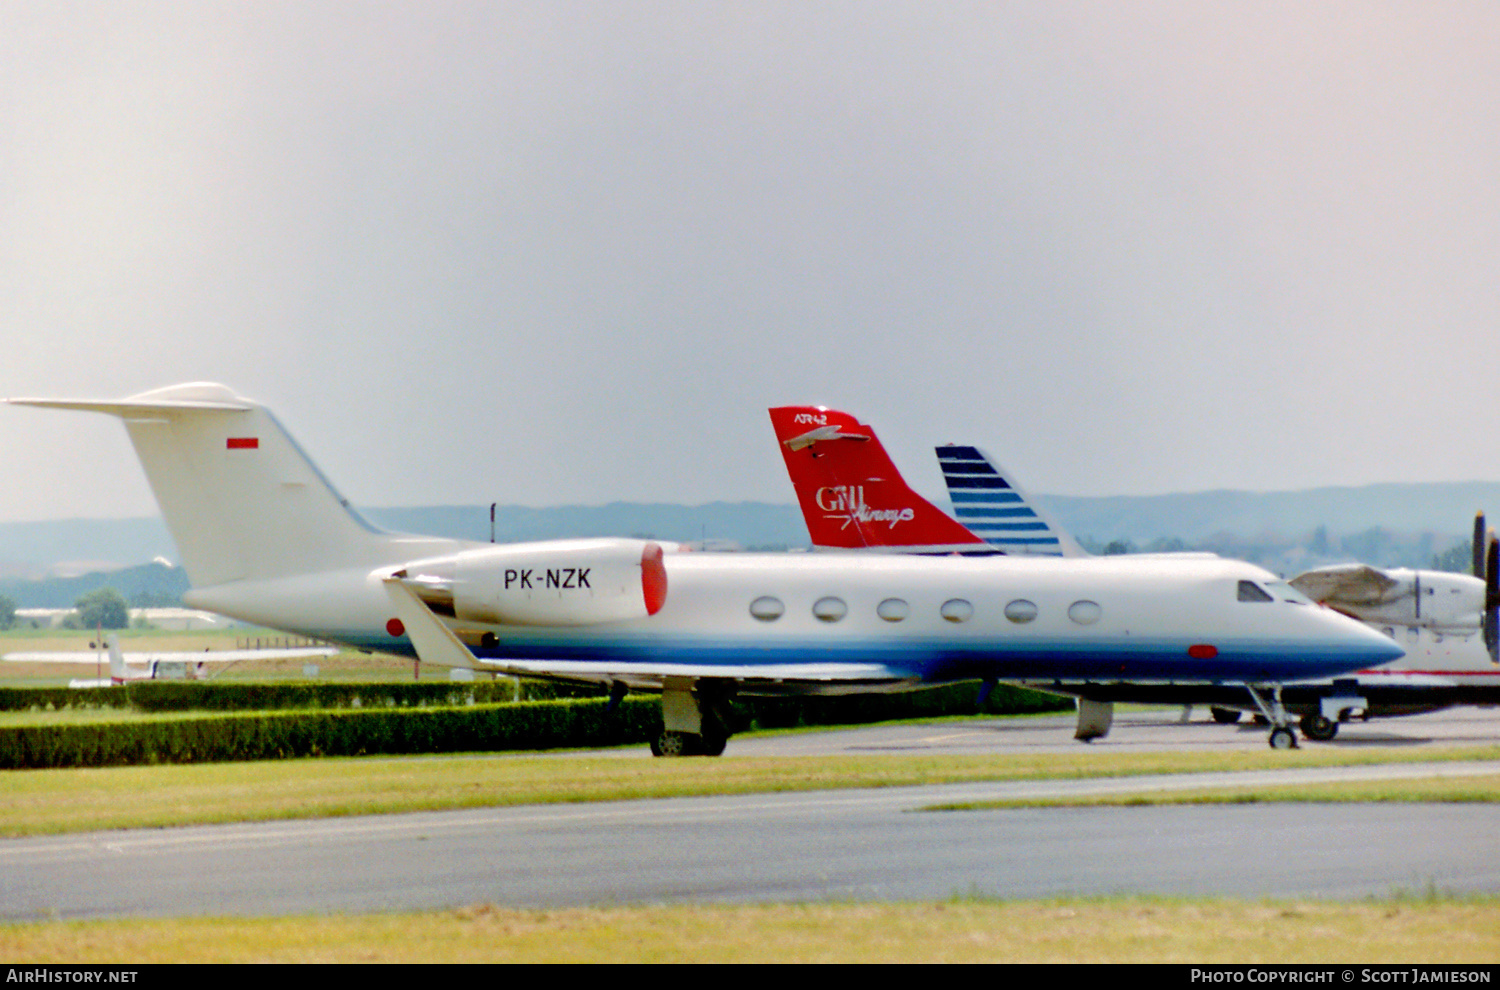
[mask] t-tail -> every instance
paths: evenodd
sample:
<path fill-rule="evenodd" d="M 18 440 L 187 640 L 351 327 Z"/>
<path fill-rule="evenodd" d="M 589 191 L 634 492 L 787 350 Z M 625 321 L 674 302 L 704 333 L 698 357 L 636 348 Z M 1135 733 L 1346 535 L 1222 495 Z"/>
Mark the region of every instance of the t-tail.
<path fill-rule="evenodd" d="M 383 533 L 364 521 L 333 488 L 269 410 L 216 383 L 192 383 L 150 391 L 122 400 L 10 399 L 13 404 L 102 412 L 123 420 L 193 588 L 286 577 L 344 567 L 367 567 L 442 552 L 448 542 Z"/>
<path fill-rule="evenodd" d="M 951 444 L 936 447 L 936 453 L 958 520 L 988 543 L 1006 553 L 1072 557 L 1090 556 L 992 459 L 977 447 Z"/>
<path fill-rule="evenodd" d="M 772 424 L 814 546 L 820 549 L 859 549 L 917 553 L 997 554 L 999 550 L 912 490 L 906 483 L 870 427 L 849 414 L 824 407 L 790 406 L 769 409 Z"/>

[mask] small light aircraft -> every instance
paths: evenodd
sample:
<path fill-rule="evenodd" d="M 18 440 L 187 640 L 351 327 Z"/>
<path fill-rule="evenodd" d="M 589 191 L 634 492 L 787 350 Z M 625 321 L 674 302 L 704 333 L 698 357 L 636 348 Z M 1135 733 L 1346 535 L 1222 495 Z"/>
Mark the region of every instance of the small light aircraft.
<path fill-rule="evenodd" d="M 134 681 L 164 679 L 204 679 L 211 665 L 253 660 L 323 657 L 335 655 L 339 650 L 331 647 L 309 647 L 192 651 L 122 652 L 117 633 L 111 632 L 104 637 L 110 670 L 110 678 L 71 679 L 70 688 L 92 688 L 123 684 Z M 100 651 L 86 651 L 40 651 L 7 653 L 0 660 L 8 662 L 86 664 L 101 663 Z"/>
<path fill-rule="evenodd" d="M 1461 704 L 1500 703 L 1500 666 L 1496 666 L 1496 565 L 1490 564 L 1488 581 L 1445 572 L 1377 569 L 1355 564 L 1318 569 L 1292 579 L 1240 587 L 1246 601 L 1314 600 L 1368 624 L 1407 649 L 1405 658 L 1335 679 L 1284 685 L 1281 699 L 1309 738 L 1326 741 L 1335 737 L 1339 721 L 1358 715 L 1369 717 L 1413 714 Z M 1090 556 L 986 454 L 976 447 L 950 444 L 935 448 L 959 522 L 1009 554 L 1045 553 L 1074 558 Z M 873 430 L 847 414 L 819 407 L 784 407 L 770 411 L 793 482 L 800 492 L 834 476 L 845 489 L 860 490 L 867 465 L 878 463 L 882 497 L 892 504 L 902 503 L 907 486 L 879 446 Z M 1256 693 L 1230 684 L 1191 685 L 1110 678 L 1102 680 L 1029 682 L 1028 686 L 1073 695 L 1078 701 L 1077 739 L 1088 741 L 1105 736 L 1111 727 L 1114 702 L 1208 704 L 1219 722 L 1237 721 L 1243 709 L 1268 714 Z M 811 416 L 839 427 L 812 439 L 817 461 L 790 454 L 788 441 Z M 929 547 L 894 528 L 870 533 L 885 551 L 924 553 Z M 1111 559 L 1140 562 L 1215 556 L 1193 552 L 1120 556 Z M 844 434 L 864 437 L 860 460 L 849 456 L 846 446 L 823 442 Z M 1484 574 L 1482 515 L 1476 523 L 1475 574 Z M 820 533 L 801 500 L 816 546 Z"/>
<path fill-rule="evenodd" d="M 1290 599 L 1247 605 L 1236 589 L 1271 580 L 1259 567 L 1218 560 L 1159 561 L 1152 567 L 1121 565 L 1118 560 L 884 555 L 874 559 L 828 554 L 670 553 L 649 539 L 580 539 L 501 545 L 384 533 L 369 525 L 342 499 L 267 409 L 219 385 L 193 382 L 117 400 L 11 399 L 11 403 L 107 413 L 123 419 L 191 582 L 185 604 L 310 637 L 457 667 L 606 684 L 617 699 L 630 689 L 660 690 L 665 731 L 652 745 L 657 755 L 718 754 L 729 737 L 722 706 L 732 695 L 890 691 L 949 681 L 1129 678 L 1203 684 L 1242 683 L 1271 699 L 1272 745 L 1283 749 L 1296 741 L 1275 695 L 1283 682 L 1337 674 L 1399 656 L 1402 648 L 1352 619 Z"/>

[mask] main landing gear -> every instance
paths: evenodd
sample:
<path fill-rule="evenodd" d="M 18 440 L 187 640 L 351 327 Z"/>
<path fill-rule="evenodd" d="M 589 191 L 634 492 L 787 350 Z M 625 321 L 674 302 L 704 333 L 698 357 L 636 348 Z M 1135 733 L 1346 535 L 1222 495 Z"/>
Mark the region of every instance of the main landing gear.
<path fill-rule="evenodd" d="M 664 731 L 650 741 L 650 748 L 653 756 L 662 757 L 695 756 L 720 756 L 726 747 L 728 737 L 727 733 L 710 731 L 698 734 Z"/>
<path fill-rule="evenodd" d="M 1112 702 L 1101 702 L 1080 697 L 1076 699 L 1077 715 L 1077 725 L 1074 738 L 1085 743 L 1107 736 L 1112 725 L 1114 707 Z"/>
<path fill-rule="evenodd" d="M 651 741 L 650 748 L 654 757 L 718 756 L 723 753 L 731 733 L 727 716 L 727 703 L 732 693 L 732 687 L 684 678 L 667 678 L 662 692 L 663 732 Z"/>
<path fill-rule="evenodd" d="M 1302 716 L 1299 721 L 1299 725 L 1304 735 L 1308 738 L 1316 741 L 1325 742 L 1334 739 L 1339 729 L 1339 723 L 1324 715 L 1315 713 Z"/>
<path fill-rule="evenodd" d="M 1241 711 L 1237 709 L 1229 709 L 1215 706 L 1211 706 L 1210 711 L 1213 721 L 1218 724 L 1233 724 L 1238 723 L 1242 715 Z"/>

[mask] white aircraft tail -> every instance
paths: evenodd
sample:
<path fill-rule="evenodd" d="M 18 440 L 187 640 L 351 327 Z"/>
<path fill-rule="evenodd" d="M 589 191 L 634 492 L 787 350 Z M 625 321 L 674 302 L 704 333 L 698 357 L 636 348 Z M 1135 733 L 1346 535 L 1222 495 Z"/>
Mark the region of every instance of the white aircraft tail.
<path fill-rule="evenodd" d="M 111 678 L 114 683 L 123 683 L 130 675 L 120 647 L 117 633 L 112 632 L 105 638 L 110 661 Z"/>
<path fill-rule="evenodd" d="M 203 587 L 241 580 L 255 580 L 386 561 L 393 537 L 370 526 L 349 507 L 267 409 L 215 383 L 192 383 L 155 390 L 116 401 L 10 399 L 16 404 L 100 412 L 120 417 L 124 422 L 193 587 Z"/>

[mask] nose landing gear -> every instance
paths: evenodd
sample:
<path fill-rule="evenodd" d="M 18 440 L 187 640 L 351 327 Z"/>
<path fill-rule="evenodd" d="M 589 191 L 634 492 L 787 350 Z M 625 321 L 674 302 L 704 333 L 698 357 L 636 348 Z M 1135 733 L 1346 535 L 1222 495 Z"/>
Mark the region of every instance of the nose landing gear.
<path fill-rule="evenodd" d="M 1272 727 L 1268 742 L 1272 749 L 1285 750 L 1299 748 L 1296 734 L 1290 725 L 1290 719 L 1281 702 L 1281 688 L 1280 684 L 1256 686 L 1247 684 L 1246 687 L 1257 707 Z M 1269 704 L 1262 693 L 1269 688 L 1270 695 Z"/>

